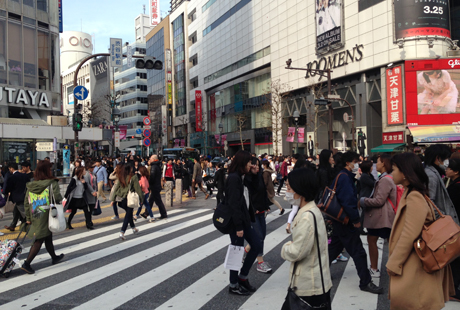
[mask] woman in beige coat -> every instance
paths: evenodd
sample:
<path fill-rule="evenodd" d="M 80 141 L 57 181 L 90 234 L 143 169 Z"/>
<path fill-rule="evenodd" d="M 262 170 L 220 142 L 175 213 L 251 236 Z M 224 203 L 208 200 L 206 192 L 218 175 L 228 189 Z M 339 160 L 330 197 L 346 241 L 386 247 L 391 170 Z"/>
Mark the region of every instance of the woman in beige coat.
<path fill-rule="evenodd" d="M 290 273 L 290 285 L 296 295 L 314 307 L 330 302 L 330 290 L 332 286 L 329 265 L 327 232 L 321 212 L 316 205 L 314 200 L 319 191 L 319 186 L 314 172 L 307 168 L 301 168 L 292 171 L 288 176 L 287 191 L 293 193 L 294 198 L 289 203 L 299 206 L 299 210 L 292 224 L 291 230 L 293 240 L 283 245 L 281 253 L 282 258 L 291 262 Z M 316 219 L 316 225 L 318 232 L 318 236 L 320 251 L 320 256 L 318 256 L 317 244 L 315 234 L 315 223 L 314 216 Z M 321 258 L 322 276 L 320 270 L 320 260 Z M 283 305 L 283 310 L 285 309 L 287 305 Z M 322 283 L 324 280 L 324 288 Z"/>
<path fill-rule="evenodd" d="M 434 210 L 428 202 L 427 192 L 428 178 L 423 168 L 421 160 L 413 153 L 402 153 L 394 156 L 392 160 L 393 168 L 393 176 L 395 184 L 400 184 L 404 186 L 405 190 L 398 207 L 389 242 L 389 258 L 386 266 L 390 279 L 389 298 L 391 303 L 390 310 L 435 310 L 442 309 L 449 298 L 449 294 L 454 294 L 452 277 L 450 266 L 430 274 L 425 271 L 419 258 L 414 249 L 413 243 L 420 236 L 423 225 L 431 223 L 434 219 Z"/>

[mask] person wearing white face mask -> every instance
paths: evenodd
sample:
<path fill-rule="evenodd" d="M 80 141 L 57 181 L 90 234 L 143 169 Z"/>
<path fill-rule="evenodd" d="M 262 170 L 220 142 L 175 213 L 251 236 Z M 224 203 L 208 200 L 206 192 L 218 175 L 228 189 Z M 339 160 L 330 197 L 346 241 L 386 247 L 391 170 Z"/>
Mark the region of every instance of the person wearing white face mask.
<path fill-rule="evenodd" d="M 360 236 L 359 227 L 361 226 L 359 213 L 357 207 L 357 191 L 354 182 L 355 175 L 351 173 L 359 159 L 359 155 L 355 152 L 349 151 L 342 155 L 342 162 L 345 163 L 345 168 L 341 170 L 337 177 L 336 197 L 344 212 L 348 215 L 349 219 L 348 225 L 332 220 L 333 231 L 329 248 L 329 258 L 330 264 L 342 251 L 344 247 L 353 259 L 360 279 L 359 287 L 362 291 L 366 291 L 375 294 L 379 294 L 383 293 L 383 288 L 376 286 L 373 282 L 367 264 L 367 254 L 363 247 Z"/>
<path fill-rule="evenodd" d="M 425 171 L 429 178 L 428 189 L 430 198 L 443 214 L 450 215 L 457 224 L 460 225 L 458 215 L 452 202 L 442 179 L 442 176 L 446 175 L 444 163 L 451 155 L 451 151 L 447 145 L 439 144 L 434 144 L 425 150 Z M 437 216 L 437 211 L 435 210 Z"/>
<path fill-rule="evenodd" d="M 332 284 L 329 267 L 327 247 L 328 241 L 327 233 L 323 217 L 314 200 L 319 190 L 319 185 L 313 171 L 307 168 L 294 169 L 288 176 L 286 197 L 291 197 L 288 202 L 299 205 L 299 210 L 292 224 L 292 240 L 283 245 L 281 252 L 282 258 L 291 262 L 290 273 L 290 289 L 299 297 L 313 308 L 323 306 L 330 303 L 330 291 Z M 288 305 L 285 303 L 281 309 L 289 309 Z"/>

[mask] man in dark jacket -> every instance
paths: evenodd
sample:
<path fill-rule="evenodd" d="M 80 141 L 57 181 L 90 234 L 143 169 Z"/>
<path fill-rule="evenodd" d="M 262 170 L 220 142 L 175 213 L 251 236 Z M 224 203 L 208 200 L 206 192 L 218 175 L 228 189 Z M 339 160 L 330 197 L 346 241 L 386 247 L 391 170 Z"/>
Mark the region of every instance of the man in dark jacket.
<path fill-rule="evenodd" d="M 345 168 L 339 172 L 336 191 L 336 196 L 339 203 L 343 208 L 345 212 L 349 217 L 349 223 L 346 225 L 336 221 L 332 220 L 333 230 L 333 234 L 328 248 L 329 254 L 329 264 L 342 252 L 344 247 L 353 259 L 360 279 L 359 286 L 361 290 L 376 294 L 383 294 L 383 288 L 376 286 L 373 282 L 367 264 L 367 255 L 360 238 L 359 229 L 361 225 L 360 221 L 360 217 L 357 206 L 357 191 L 354 181 L 355 175 L 352 171 L 359 160 L 359 155 L 355 152 L 349 151 L 342 155 L 342 160 L 345 164 Z M 333 188 L 334 184 L 330 186 Z"/>
<path fill-rule="evenodd" d="M 149 202 L 150 206 L 153 206 L 154 201 L 157 205 L 161 216 L 160 219 L 164 219 L 167 218 L 167 213 L 164 205 L 162 201 L 160 191 L 161 193 L 161 181 L 162 173 L 160 167 L 160 162 L 157 155 L 152 155 L 148 163 L 151 167 L 150 173 L 149 184 L 151 194 L 149 198 Z"/>
<path fill-rule="evenodd" d="M 222 163 L 220 163 L 216 166 L 218 166 L 218 170 L 216 172 L 214 176 L 214 181 L 218 191 L 216 198 L 217 202 L 217 206 L 222 201 L 224 197 L 223 197 L 225 178 L 225 173 L 224 164 Z"/>
<path fill-rule="evenodd" d="M 4 228 L 13 231 L 14 231 L 18 221 L 25 222 L 25 217 L 24 200 L 26 189 L 26 185 L 30 180 L 27 174 L 21 173 L 18 169 L 18 164 L 14 163 L 9 163 L 9 170 L 11 175 L 8 179 L 7 185 L 5 189 L 5 195 L 6 197 L 10 196 L 10 201 L 16 204 L 13 210 L 13 219 L 10 225 Z"/>

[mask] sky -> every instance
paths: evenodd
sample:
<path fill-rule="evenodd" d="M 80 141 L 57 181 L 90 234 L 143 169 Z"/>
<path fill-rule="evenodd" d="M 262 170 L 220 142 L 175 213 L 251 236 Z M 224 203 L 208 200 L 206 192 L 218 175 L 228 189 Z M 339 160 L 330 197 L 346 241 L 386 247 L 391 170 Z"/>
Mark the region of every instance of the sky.
<path fill-rule="evenodd" d="M 149 0 L 63 0 L 63 31 L 81 31 L 94 35 L 93 44 L 95 48 L 94 53 L 107 53 L 111 37 L 116 38 L 122 38 L 123 42 L 133 42 L 135 38 L 134 18 L 143 12 L 143 5 L 147 6 L 145 14 L 149 15 Z M 170 7 L 170 0 L 158 0 L 162 18 L 168 14 Z"/>

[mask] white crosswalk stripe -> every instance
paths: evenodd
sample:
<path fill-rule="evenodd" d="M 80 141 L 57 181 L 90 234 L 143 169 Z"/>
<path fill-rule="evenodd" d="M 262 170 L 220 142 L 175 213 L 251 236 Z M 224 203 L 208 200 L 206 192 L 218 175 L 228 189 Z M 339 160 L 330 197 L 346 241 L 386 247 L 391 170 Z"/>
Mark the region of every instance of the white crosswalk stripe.
<path fill-rule="evenodd" d="M 51 309 L 55 308 L 92 309 L 209 309 L 280 309 L 285 297 L 289 280 L 289 262 L 284 262 L 280 257 L 280 247 L 292 238 L 284 232 L 287 215 L 279 216 L 277 212 L 267 215 L 267 234 L 264 247 L 265 258 L 273 265 L 273 272 L 269 274 L 258 273 L 253 265 L 250 274 L 251 284 L 258 286 L 258 291 L 247 297 L 228 295 L 229 271 L 222 267 L 229 238 L 216 231 L 211 222 L 212 210 L 208 209 L 185 208 L 168 211 L 168 219 L 151 224 L 146 221 L 137 221 L 141 234 L 133 236 L 128 230 L 126 242 L 118 240 L 118 233 L 121 223 L 112 224 L 89 231 L 79 232 L 75 230 L 72 235 L 60 236 L 56 234 L 54 243 L 58 253 L 66 253 L 66 259 L 60 264 L 49 266 L 49 255 L 43 250 L 32 263 L 36 270 L 34 276 L 26 275 L 17 267 L 9 279 L 0 279 L 0 309 Z M 382 297 L 359 291 L 358 284 L 359 280 L 352 259 L 346 263 L 340 263 L 332 266 L 342 273 L 333 296 L 333 309 L 353 310 L 360 309 L 387 309 L 378 307 Z M 379 242 L 379 266 L 382 260 L 383 242 Z M 456 304 L 448 303 L 445 309 L 454 309 Z"/>

